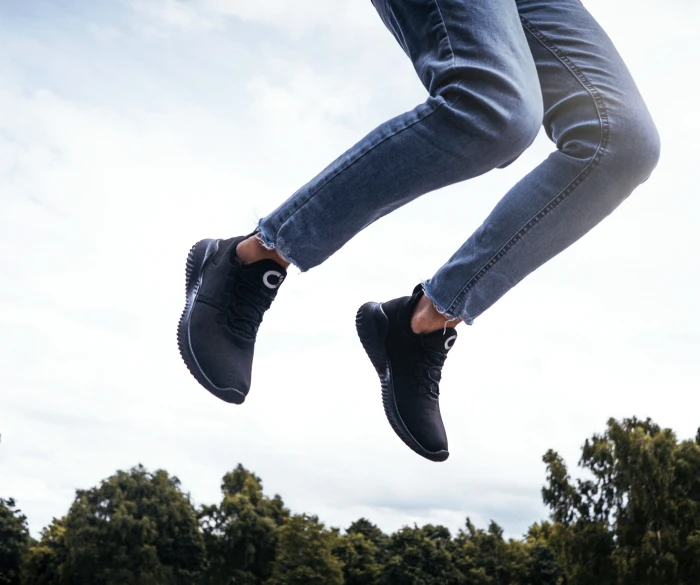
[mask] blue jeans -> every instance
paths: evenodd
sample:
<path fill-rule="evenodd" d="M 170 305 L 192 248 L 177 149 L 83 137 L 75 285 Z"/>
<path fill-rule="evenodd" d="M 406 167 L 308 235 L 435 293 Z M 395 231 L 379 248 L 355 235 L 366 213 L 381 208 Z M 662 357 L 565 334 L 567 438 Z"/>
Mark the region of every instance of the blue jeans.
<path fill-rule="evenodd" d="M 542 123 L 558 149 L 515 186 L 501 200 L 479 228 L 424 285 L 425 292 L 442 314 L 471 323 L 523 278 L 577 240 L 611 212 L 652 173 L 659 156 L 659 136 L 634 81 L 610 40 L 579 0 L 373 0 L 376 11 L 411 60 L 429 95 L 426 102 L 378 127 L 258 224 L 262 241 L 303 271 L 319 265 L 360 231 L 383 216 L 426 193 L 512 163 L 534 140 Z"/>

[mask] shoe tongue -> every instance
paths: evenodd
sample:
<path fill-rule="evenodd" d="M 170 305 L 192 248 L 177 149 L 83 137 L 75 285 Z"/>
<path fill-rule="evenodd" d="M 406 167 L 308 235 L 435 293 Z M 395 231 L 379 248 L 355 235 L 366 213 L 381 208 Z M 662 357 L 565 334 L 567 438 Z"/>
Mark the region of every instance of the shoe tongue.
<path fill-rule="evenodd" d="M 247 279 L 253 282 L 258 283 L 270 292 L 274 294 L 284 281 L 288 272 L 280 265 L 273 260 L 265 259 L 260 261 L 244 266 L 243 271 Z"/>
<path fill-rule="evenodd" d="M 457 332 L 455 328 L 449 327 L 444 330 L 442 329 L 422 336 L 424 346 L 429 349 L 443 353 L 447 353 L 453 346 L 457 339 Z"/>

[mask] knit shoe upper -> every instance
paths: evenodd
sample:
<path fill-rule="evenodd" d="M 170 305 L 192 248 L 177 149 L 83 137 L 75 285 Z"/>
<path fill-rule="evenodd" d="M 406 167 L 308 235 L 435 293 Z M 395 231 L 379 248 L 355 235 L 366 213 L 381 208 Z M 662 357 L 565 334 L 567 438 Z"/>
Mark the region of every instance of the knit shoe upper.
<path fill-rule="evenodd" d="M 187 302 L 178 331 L 180 350 L 184 360 L 193 375 L 205 388 L 224 401 L 240 404 L 244 401 L 250 387 L 256 336 L 265 312 L 269 308 L 286 276 L 285 268 L 268 259 L 246 265 L 236 256 L 236 247 L 246 236 L 225 240 L 203 240 L 193 247 L 188 258 L 187 281 Z"/>
<path fill-rule="evenodd" d="M 382 386 L 385 411 L 393 429 L 406 444 L 419 454 L 434 461 L 444 461 L 449 455 L 447 439 L 439 408 L 439 386 L 444 362 L 457 337 L 456 329 L 450 327 L 428 334 L 414 334 L 410 324 L 415 307 L 423 294 L 420 285 L 411 297 L 402 297 L 382 304 L 368 303 L 359 309 L 357 321 L 358 334 L 379 376 Z"/>

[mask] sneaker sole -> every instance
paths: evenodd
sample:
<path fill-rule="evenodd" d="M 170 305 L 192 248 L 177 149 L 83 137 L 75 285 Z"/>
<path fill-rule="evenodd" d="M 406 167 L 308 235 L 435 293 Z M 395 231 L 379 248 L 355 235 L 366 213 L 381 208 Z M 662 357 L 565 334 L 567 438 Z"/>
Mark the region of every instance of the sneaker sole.
<path fill-rule="evenodd" d="M 190 372 L 197 381 L 201 385 L 216 397 L 228 403 L 242 404 L 247 396 L 237 389 L 229 389 L 219 388 L 209 380 L 202 370 L 193 353 L 190 340 L 190 322 L 191 314 L 197 300 L 202 281 L 204 268 L 210 259 L 218 250 L 219 240 L 205 239 L 194 245 L 189 252 L 186 264 L 186 304 L 179 322 L 177 335 L 179 351 L 184 362 Z"/>
<path fill-rule="evenodd" d="M 449 452 L 445 450 L 431 452 L 422 447 L 412 435 L 402 420 L 396 403 L 392 378 L 391 367 L 385 349 L 385 340 L 388 327 L 388 319 L 379 303 L 372 302 L 364 304 L 358 311 L 356 318 L 356 329 L 361 342 L 380 379 L 382 392 L 382 398 L 385 414 L 393 430 L 406 445 L 415 452 L 425 458 L 435 462 L 444 462 L 449 456 Z"/>

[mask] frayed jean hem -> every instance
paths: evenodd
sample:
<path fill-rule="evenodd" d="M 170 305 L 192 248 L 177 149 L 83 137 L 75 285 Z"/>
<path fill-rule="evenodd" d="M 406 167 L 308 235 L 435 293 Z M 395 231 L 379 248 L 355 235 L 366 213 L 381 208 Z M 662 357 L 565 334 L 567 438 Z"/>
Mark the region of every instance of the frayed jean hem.
<path fill-rule="evenodd" d="M 461 320 L 468 325 L 473 325 L 474 321 L 474 318 L 464 313 L 460 315 L 455 315 L 443 308 L 441 304 L 437 301 L 432 293 L 428 289 L 429 281 L 424 281 L 421 283 L 424 295 L 429 299 L 438 313 L 450 321 L 446 322 L 446 327 L 452 321 Z"/>
<path fill-rule="evenodd" d="M 294 266 L 302 272 L 305 272 L 309 269 L 301 267 L 299 263 L 294 260 L 287 252 L 279 247 L 272 239 L 269 235 L 265 233 L 263 223 L 265 219 L 261 219 L 258 223 L 257 230 L 255 236 L 263 247 L 267 250 L 274 250 L 280 257 L 284 261 Z"/>

